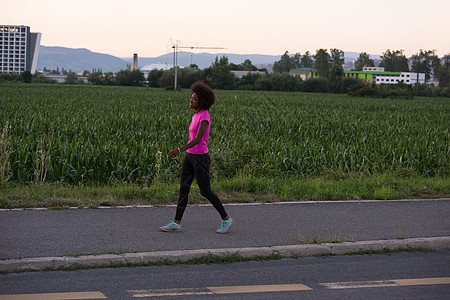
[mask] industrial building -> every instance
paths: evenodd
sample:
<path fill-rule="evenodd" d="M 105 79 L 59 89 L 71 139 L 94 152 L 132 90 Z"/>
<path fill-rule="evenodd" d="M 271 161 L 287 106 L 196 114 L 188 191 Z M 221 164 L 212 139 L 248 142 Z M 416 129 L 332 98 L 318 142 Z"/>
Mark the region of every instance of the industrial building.
<path fill-rule="evenodd" d="M 40 45 L 41 33 L 34 33 L 30 32 L 30 27 L 22 25 L 18 26 L 14 25 L 0 25 L 0 73 L 21 73 L 25 71 L 29 71 L 35 74 Z"/>
<path fill-rule="evenodd" d="M 367 83 L 384 84 L 397 84 L 401 82 L 405 84 L 412 85 L 418 83 L 425 84 L 425 73 L 401 72 L 385 72 L 385 67 L 364 67 L 362 71 L 344 71 L 344 77 L 348 77 L 358 79 L 363 81 Z M 312 78 L 318 77 L 314 69 L 308 68 L 298 68 L 294 69 L 291 69 L 289 73 L 293 76 L 300 77 L 304 80 Z"/>
<path fill-rule="evenodd" d="M 383 84 L 397 84 L 401 82 L 405 84 L 412 85 L 418 83 L 425 84 L 425 73 L 401 72 L 385 72 L 383 67 L 364 67 L 362 71 L 344 71 L 344 76 L 359 79 L 363 81 L 368 83 Z"/>

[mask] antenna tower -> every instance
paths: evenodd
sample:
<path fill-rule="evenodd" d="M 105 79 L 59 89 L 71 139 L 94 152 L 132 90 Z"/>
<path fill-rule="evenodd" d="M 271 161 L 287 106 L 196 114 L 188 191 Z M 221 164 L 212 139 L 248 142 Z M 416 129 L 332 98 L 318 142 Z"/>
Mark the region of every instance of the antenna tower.
<path fill-rule="evenodd" d="M 170 38 L 172 45 L 173 50 L 174 48 L 174 66 L 175 70 L 174 85 L 174 90 L 178 89 L 177 88 L 177 77 L 178 57 L 178 49 L 182 48 L 191 49 L 225 49 L 227 48 L 219 47 L 210 47 L 190 46 L 181 46 L 180 43 L 182 43 L 178 40 L 175 41 L 175 44 Z"/>

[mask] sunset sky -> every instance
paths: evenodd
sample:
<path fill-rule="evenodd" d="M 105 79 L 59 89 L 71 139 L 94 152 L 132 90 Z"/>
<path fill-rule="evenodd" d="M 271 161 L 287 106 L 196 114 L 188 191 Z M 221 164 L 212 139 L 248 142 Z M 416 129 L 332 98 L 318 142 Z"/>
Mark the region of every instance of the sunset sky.
<path fill-rule="evenodd" d="M 387 49 L 398 50 L 403 49 L 408 57 L 421 49 L 436 50 L 439 57 L 450 52 L 450 0 L 380 0 L 376 1 L 346 0 L 299 1 L 285 0 L 272 1 L 264 0 L 190 0 L 155 1 L 149 0 L 117 1 L 113 0 L 80 0 L 72 1 L 50 0 L 21 0 L 19 6 L 17 1 L 4 1 L 0 8 L 0 25 L 26 25 L 31 27 L 31 32 L 42 32 L 41 45 L 80 48 L 121 57 L 131 57 L 135 52 L 141 57 L 154 57 L 171 52 L 171 41 L 179 40 L 183 46 L 222 47 L 227 49 L 215 50 L 188 50 L 196 52 L 282 55 L 286 50 L 293 53 L 309 51 L 313 54 L 319 48 L 336 48 L 347 51 L 381 54 Z"/>

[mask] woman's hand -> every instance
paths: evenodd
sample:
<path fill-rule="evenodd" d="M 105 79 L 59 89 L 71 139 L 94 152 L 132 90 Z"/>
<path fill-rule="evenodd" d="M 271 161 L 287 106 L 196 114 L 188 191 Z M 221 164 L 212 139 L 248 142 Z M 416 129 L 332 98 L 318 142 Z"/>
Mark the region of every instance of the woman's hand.
<path fill-rule="evenodd" d="M 176 148 L 178 149 L 171 150 L 167 155 L 172 158 L 173 158 L 181 154 L 181 152 L 180 148 Z"/>

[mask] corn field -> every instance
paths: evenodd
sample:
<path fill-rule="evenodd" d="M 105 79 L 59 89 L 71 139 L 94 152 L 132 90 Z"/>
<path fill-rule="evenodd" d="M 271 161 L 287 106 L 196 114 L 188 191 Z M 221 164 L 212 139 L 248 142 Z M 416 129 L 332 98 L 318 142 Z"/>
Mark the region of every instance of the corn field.
<path fill-rule="evenodd" d="M 212 124 L 209 145 L 216 176 L 232 177 L 238 174 L 261 176 L 321 176 L 328 172 L 335 172 L 340 174 L 361 173 L 369 176 L 376 173 L 400 172 L 404 170 L 426 176 L 449 175 L 449 153 L 450 101 L 443 98 L 419 98 L 408 100 L 351 98 L 345 95 L 233 91 L 216 91 L 218 101 L 211 109 Z M 147 88 L 45 85 L 1 84 L 0 89 L 0 127 L 8 125 L 10 182 L 63 182 L 73 184 L 109 184 L 123 181 L 141 183 L 149 182 L 162 174 L 179 174 L 182 158 L 168 159 L 166 153 L 187 143 L 192 111 L 188 108 L 189 91 L 175 92 Z"/>

